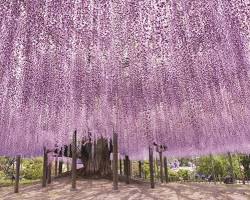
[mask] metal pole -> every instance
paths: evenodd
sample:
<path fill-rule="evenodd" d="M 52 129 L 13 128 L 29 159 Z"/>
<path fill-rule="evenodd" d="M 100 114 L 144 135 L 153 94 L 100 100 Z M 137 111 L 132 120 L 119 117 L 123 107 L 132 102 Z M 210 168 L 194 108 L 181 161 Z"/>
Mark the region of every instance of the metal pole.
<path fill-rule="evenodd" d="M 153 164 L 154 166 L 153 161 L 153 151 L 151 147 L 149 147 L 149 160 L 150 174 L 150 178 L 151 188 L 155 188 L 154 177 L 154 168 Z"/>
<path fill-rule="evenodd" d="M 75 190 L 76 188 L 76 168 L 77 152 L 77 133 L 78 132 L 74 131 L 72 145 L 72 190 Z"/>
<path fill-rule="evenodd" d="M 19 192 L 19 186 L 20 172 L 20 165 L 21 157 L 19 154 L 16 158 L 16 170 L 15 185 L 14 192 L 17 193 Z"/>
<path fill-rule="evenodd" d="M 113 134 L 113 188 L 114 190 L 118 190 L 118 140 L 117 136 L 118 137 L 116 133 L 114 131 Z"/>

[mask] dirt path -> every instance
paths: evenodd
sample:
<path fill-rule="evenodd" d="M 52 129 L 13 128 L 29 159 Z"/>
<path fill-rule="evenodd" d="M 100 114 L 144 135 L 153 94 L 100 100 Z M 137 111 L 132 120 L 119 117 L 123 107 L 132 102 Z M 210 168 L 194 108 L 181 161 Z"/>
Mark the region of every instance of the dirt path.
<path fill-rule="evenodd" d="M 186 184 L 171 183 L 167 185 L 156 185 L 156 189 L 149 189 L 149 185 L 144 183 L 142 184 L 135 184 L 127 185 L 123 183 L 119 183 L 119 191 L 115 192 L 112 189 L 112 182 L 107 180 L 78 180 L 77 183 L 78 191 L 70 191 L 70 179 L 66 178 L 55 180 L 48 188 L 41 188 L 40 184 L 20 187 L 20 194 L 13 194 L 13 187 L 0 188 L 0 199 L 3 200 L 250 200 L 250 186 L 236 185 L 223 185 L 186 183 Z"/>

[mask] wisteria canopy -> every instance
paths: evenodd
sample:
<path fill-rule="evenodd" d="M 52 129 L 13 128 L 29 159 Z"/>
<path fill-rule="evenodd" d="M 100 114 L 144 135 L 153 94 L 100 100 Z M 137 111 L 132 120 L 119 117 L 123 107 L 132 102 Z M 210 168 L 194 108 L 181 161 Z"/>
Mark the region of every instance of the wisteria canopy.
<path fill-rule="evenodd" d="M 41 154 L 44 146 L 62 145 L 70 142 L 74 130 L 77 130 L 78 139 L 91 133 L 93 138 L 105 137 L 110 138 L 114 132 L 118 134 L 119 152 L 138 159 L 153 142 L 168 146 L 168 155 L 191 155 L 226 152 L 250 152 L 250 0 L 244 0 L 40 0 L 0 0 L 0 155 L 17 155 L 32 156 Z"/>

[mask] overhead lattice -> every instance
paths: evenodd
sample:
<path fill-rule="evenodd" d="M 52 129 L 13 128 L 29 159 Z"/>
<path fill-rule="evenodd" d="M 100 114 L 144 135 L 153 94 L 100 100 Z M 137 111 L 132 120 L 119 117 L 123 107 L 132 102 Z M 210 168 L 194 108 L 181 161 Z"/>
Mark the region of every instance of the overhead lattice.
<path fill-rule="evenodd" d="M 244 0 L 90 0 L 0 0 L 0 155 L 37 155 L 41 153 L 43 145 L 51 146 L 56 143 L 61 145 L 69 142 L 73 132 L 76 128 L 79 137 L 86 135 L 90 132 L 94 138 L 102 136 L 110 137 L 114 131 L 118 133 L 120 153 L 139 157 L 146 148 L 154 142 L 168 146 L 168 153 L 173 155 L 202 154 L 213 152 L 238 151 L 250 152 L 250 84 L 249 80 L 250 60 L 250 0 Z"/>

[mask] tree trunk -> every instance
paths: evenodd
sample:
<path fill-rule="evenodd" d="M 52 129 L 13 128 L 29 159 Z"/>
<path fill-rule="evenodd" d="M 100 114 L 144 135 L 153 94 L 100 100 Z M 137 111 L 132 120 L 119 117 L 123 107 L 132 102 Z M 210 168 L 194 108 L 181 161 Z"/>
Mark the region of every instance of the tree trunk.
<path fill-rule="evenodd" d="M 107 139 L 101 138 L 96 141 L 96 144 L 94 144 L 94 148 L 92 150 L 92 144 L 90 140 L 86 144 L 82 144 L 81 151 L 81 159 L 84 165 L 83 174 L 83 175 L 87 176 L 91 176 L 96 175 L 103 177 L 111 177 L 112 173 L 111 167 L 110 154 L 112 151 L 112 142 L 109 147 L 109 143 Z M 81 141 L 84 143 L 87 141 Z"/>

